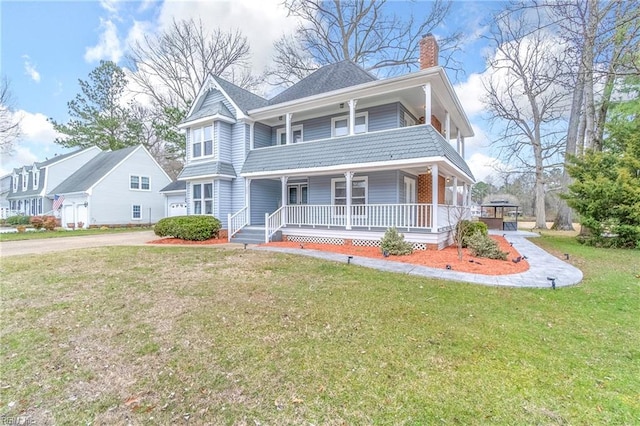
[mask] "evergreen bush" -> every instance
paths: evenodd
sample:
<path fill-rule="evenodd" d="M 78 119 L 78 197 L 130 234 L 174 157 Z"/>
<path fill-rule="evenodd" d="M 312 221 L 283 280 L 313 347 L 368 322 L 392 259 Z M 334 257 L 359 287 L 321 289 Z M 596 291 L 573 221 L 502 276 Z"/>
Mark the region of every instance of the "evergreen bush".
<path fill-rule="evenodd" d="M 391 255 L 407 255 L 413 253 L 412 244 L 408 242 L 404 241 L 404 235 L 398 232 L 396 228 L 392 227 L 387 230 L 381 240 L 381 250 Z"/>
<path fill-rule="evenodd" d="M 457 225 L 455 234 L 456 238 L 461 238 L 463 248 L 468 247 L 468 238 L 477 232 L 479 232 L 486 236 L 488 235 L 488 227 L 484 222 L 476 221 L 464 220 L 460 220 Z"/>
<path fill-rule="evenodd" d="M 190 216 L 179 216 L 161 219 L 154 227 L 155 234 L 161 237 L 173 237 L 190 241 L 202 241 L 213 238 L 218 236 L 219 231 L 221 227 L 221 222 L 216 218 L 212 216 L 194 215 Z"/>
<path fill-rule="evenodd" d="M 507 253 L 500 250 L 498 243 L 487 235 L 484 235 L 481 231 L 477 231 L 469 237 L 467 239 L 468 246 L 472 255 L 474 256 L 488 258 L 492 259 L 507 260 Z"/>
<path fill-rule="evenodd" d="M 14 215 L 16 216 L 11 216 L 6 219 L 6 223 L 9 225 L 13 226 L 20 225 L 29 225 L 30 223 L 30 216 L 24 215 Z"/>

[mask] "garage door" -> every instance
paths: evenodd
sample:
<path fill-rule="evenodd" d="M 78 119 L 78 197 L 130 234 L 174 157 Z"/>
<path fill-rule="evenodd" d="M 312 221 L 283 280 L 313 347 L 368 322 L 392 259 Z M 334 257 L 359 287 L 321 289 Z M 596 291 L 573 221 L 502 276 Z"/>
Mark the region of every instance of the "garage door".
<path fill-rule="evenodd" d="M 187 213 L 186 203 L 171 203 L 170 205 L 169 212 L 169 217 L 176 216 L 186 215 Z"/>

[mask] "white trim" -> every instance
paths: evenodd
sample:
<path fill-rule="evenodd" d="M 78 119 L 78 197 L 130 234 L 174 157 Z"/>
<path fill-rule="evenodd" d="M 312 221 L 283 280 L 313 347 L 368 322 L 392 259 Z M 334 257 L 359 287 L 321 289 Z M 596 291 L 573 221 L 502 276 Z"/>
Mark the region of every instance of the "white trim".
<path fill-rule="evenodd" d="M 219 91 L 228 101 L 234 108 L 236 112 L 237 119 L 246 118 L 246 116 L 242 110 L 224 90 L 220 86 L 218 82 L 212 74 L 209 74 L 200 88 L 198 93 L 195 98 L 195 102 L 193 103 L 186 116 L 186 117 L 191 116 L 195 109 L 201 106 L 201 99 L 210 89 L 214 89 Z"/>
<path fill-rule="evenodd" d="M 220 130 L 216 131 L 216 126 L 214 121 L 209 124 L 207 124 L 197 127 L 189 127 L 190 136 L 188 149 L 190 150 L 190 161 L 207 160 L 216 159 L 217 149 L 217 137 Z M 205 155 L 205 144 L 208 140 L 204 140 L 204 133 L 206 128 L 211 128 L 211 154 Z M 194 154 L 193 149 L 196 144 L 194 135 L 197 130 L 202 134 L 200 141 L 196 143 L 200 145 L 200 155 L 196 157 Z"/>
<path fill-rule="evenodd" d="M 299 125 L 291 126 L 291 139 L 292 137 L 291 143 L 299 143 L 304 142 L 304 133 L 302 124 L 297 124 Z M 284 133 L 286 136 L 286 127 L 282 128 L 278 128 L 276 131 L 276 145 L 280 146 L 281 145 L 287 145 L 285 138 L 285 144 L 281 143 L 281 137 Z M 294 133 L 299 130 L 300 132 L 300 140 L 297 142 L 293 139 Z"/>
<path fill-rule="evenodd" d="M 404 176 L 403 182 L 404 202 L 407 203 L 412 204 L 417 202 L 417 182 L 416 178 L 407 176 Z M 412 199 L 408 200 L 407 199 L 407 185 L 409 185 L 409 188 L 412 188 Z"/>
<path fill-rule="evenodd" d="M 218 179 L 234 179 L 238 176 L 227 175 L 223 174 L 210 174 L 208 175 L 202 175 L 179 178 L 176 180 L 183 181 L 188 181 L 188 182 L 200 179 L 205 179 L 209 178 Z"/>
<path fill-rule="evenodd" d="M 190 210 L 191 214 L 196 215 L 202 215 L 213 216 L 215 211 L 215 180 L 211 179 L 211 180 L 202 181 L 198 182 L 190 182 L 190 200 L 189 204 L 191 208 Z M 193 189 L 194 191 L 195 186 L 200 186 L 201 195 L 198 199 L 194 198 Z M 211 198 L 206 198 L 204 185 L 211 185 Z M 211 201 L 211 213 L 203 213 L 206 209 L 206 201 Z M 197 201 L 201 202 L 200 213 L 195 213 L 195 202 Z"/>
<path fill-rule="evenodd" d="M 351 127 L 350 119 L 350 115 L 343 115 L 335 117 L 332 117 L 331 122 L 331 137 L 334 138 L 348 136 L 353 136 L 353 135 L 367 133 L 368 131 L 368 111 L 363 111 L 365 112 L 360 112 L 355 114 L 355 119 L 365 116 L 365 130 L 360 132 L 355 132 L 355 123 L 354 126 L 354 134 L 352 135 L 350 133 L 350 125 Z M 346 127 L 347 133 L 343 135 L 336 136 L 335 131 L 335 122 L 345 120 L 348 122 Z"/>
<path fill-rule="evenodd" d="M 230 124 L 236 124 L 238 121 L 235 119 L 222 115 L 218 113 L 218 114 L 208 116 L 191 121 L 178 124 L 177 127 L 180 129 L 185 129 L 194 126 L 200 125 L 204 123 L 216 121 L 221 121 L 226 122 Z"/>
<path fill-rule="evenodd" d="M 417 122 L 413 117 L 412 114 L 407 111 L 404 111 L 403 113 L 403 117 L 405 125 L 404 127 L 416 126 Z M 407 124 L 410 122 L 412 124 Z"/>
<path fill-rule="evenodd" d="M 335 184 L 338 182 L 346 182 L 347 179 L 344 177 L 340 178 L 331 178 L 331 206 L 344 206 L 335 203 Z M 364 196 L 365 200 L 364 205 L 368 204 L 368 176 L 353 176 L 351 179 L 352 184 L 357 181 L 365 181 L 365 194 Z M 351 194 L 351 198 L 353 201 L 353 194 Z M 350 204 L 353 205 L 361 205 L 359 204 Z M 347 204 L 344 205 L 346 207 Z M 349 193 L 349 191 L 346 192 Z"/>

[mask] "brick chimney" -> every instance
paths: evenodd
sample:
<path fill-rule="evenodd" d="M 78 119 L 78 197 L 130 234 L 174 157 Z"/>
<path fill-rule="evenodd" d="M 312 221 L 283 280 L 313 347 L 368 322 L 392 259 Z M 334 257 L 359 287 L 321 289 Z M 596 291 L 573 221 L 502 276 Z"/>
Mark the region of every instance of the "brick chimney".
<path fill-rule="evenodd" d="M 434 36 L 430 32 L 421 39 L 419 43 L 420 49 L 420 70 L 436 66 L 438 65 L 438 61 L 439 49 L 437 42 Z"/>

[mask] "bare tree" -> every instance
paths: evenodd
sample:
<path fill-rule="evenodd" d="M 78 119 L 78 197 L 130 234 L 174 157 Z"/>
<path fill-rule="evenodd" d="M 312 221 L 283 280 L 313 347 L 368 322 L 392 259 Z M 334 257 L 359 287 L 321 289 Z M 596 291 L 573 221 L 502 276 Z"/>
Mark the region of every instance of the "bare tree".
<path fill-rule="evenodd" d="M 418 43 L 424 34 L 435 31 L 450 13 L 451 3 L 441 0 L 432 1 L 425 16 L 419 20 L 412 14 L 407 18 L 402 18 L 390 12 L 386 6 L 387 0 L 330 0 L 285 0 L 284 5 L 288 11 L 289 15 L 300 20 L 293 37 L 284 35 L 275 45 L 275 67 L 267 72 L 274 78 L 273 84 L 291 85 L 321 66 L 345 60 L 351 60 L 371 72 L 382 75 L 389 76 L 416 69 L 418 65 L 417 57 Z M 445 67 L 452 66 L 456 72 L 460 70 L 460 64 L 453 59 L 453 54 L 460 49 L 461 32 L 455 32 L 445 38 L 439 40 L 440 52 Z"/>
<path fill-rule="evenodd" d="M 16 115 L 14 111 L 14 100 L 10 88 L 9 80 L 4 76 L 0 82 L 0 153 L 4 154 L 8 154 L 12 151 L 13 145 L 21 136 L 21 118 Z"/>
<path fill-rule="evenodd" d="M 486 91 L 485 101 L 492 124 L 500 129 L 500 139 L 496 141 L 501 157 L 511 164 L 518 165 L 523 172 L 531 172 L 535 177 L 535 201 L 536 229 L 546 229 L 545 193 L 545 169 L 559 165 L 565 142 L 566 128 L 562 124 L 567 94 L 559 83 L 563 71 L 556 62 L 563 49 L 557 47 L 557 41 L 543 31 L 534 31 L 543 25 L 538 14 L 508 11 L 496 15 L 496 23 L 488 39 L 497 51 L 489 64 L 493 72 L 483 83 Z"/>
<path fill-rule="evenodd" d="M 160 108 L 179 108 L 186 111 L 195 98 L 208 75 L 212 74 L 226 78 L 243 87 L 254 84 L 248 67 L 249 47 L 247 40 L 239 31 L 226 32 L 216 28 L 210 32 L 205 29 L 201 20 L 196 21 L 192 19 L 187 21 L 174 21 L 168 29 L 157 35 L 145 36 L 143 40 L 130 47 L 129 61 L 135 70 L 130 77 L 133 82 L 137 83 L 139 93 L 149 95 Z"/>

